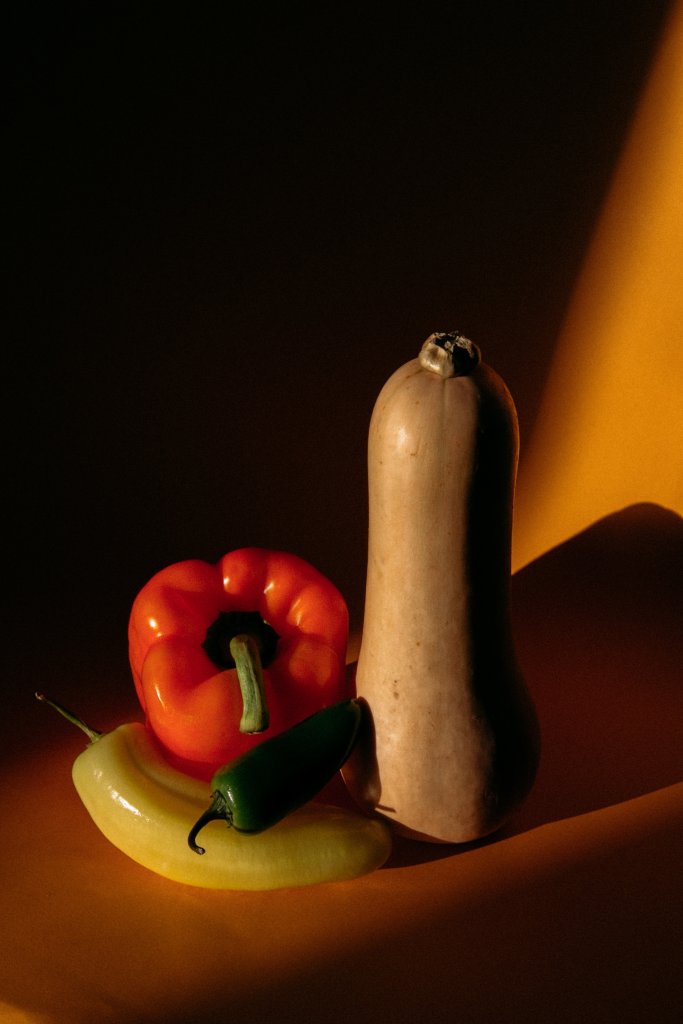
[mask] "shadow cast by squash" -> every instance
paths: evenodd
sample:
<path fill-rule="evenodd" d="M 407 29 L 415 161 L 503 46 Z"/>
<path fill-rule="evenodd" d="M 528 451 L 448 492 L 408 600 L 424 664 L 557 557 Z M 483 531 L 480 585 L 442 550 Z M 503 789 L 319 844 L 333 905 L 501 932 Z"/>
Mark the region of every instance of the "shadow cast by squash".
<path fill-rule="evenodd" d="M 680 614 L 683 603 L 683 519 L 658 505 L 637 504 L 605 518 L 518 573 L 513 580 L 513 619 L 518 655 L 539 714 L 543 736 L 542 762 L 534 791 L 510 827 L 516 831 L 612 805 L 678 782 L 683 778 L 683 755 L 680 740 L 680 723 L 683 717 L 683 633 Z"/>
<path fill-rule="evenodd" d="M 438 847 L 397 838 L 388 868 L 439 860 L 555 821 L 607 807 L 676 783 L 683 779 L 680 726 L 683 715 L 683 635 L 680 618 L 683 594 L 683 518 L 655 504 L 638 504 L 608 516 L 516 573 L 512 582 L 513 627 L 518 658 L 538 712 L 542 737 L 541 763 L 534 788 L 522 807 L 496 834 L 476 844 Z"/>

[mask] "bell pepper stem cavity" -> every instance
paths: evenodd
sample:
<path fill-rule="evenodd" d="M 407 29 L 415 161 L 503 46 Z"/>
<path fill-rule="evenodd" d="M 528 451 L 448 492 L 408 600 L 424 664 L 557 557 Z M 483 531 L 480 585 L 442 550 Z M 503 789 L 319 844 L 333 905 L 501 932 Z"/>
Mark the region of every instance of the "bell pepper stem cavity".
<path fill-rule="evenodd" d="M 233 822 L 225 799 L 218 790 L 212 794 L 212 801 L 210 805 L 197 821 L 191 830 L 188 837 L 188 844 L 195 853 L 202 855 L 206 852 L 204 847 L 199 846 L 196 842 L 196 838 L 199 832 L 203 829 L 205 825 L 214 820 L 225 820 L 229 828 Z"/>
<path fill-rule="evenodd" d="M 103 733 L 88 726 L 81 718 L 61 704 L 42 693 L 36 692 L 34 697 L 38 700 L 49 705 L 70 722 L 75 725 L 87 735 L 91 743 L 101 738 Z"/>
<path fill-rule="evenodd" d="M 256 641 L 250 634 L 238 634 L 230 639 L 230 652 L 234 661 L 242 695 L 243 709 L 239 729 L 241 733 L 253 734 L 265 731 L 269 724 L 269 715 L 265 695 L 265 689 L 260 652 Z"/>

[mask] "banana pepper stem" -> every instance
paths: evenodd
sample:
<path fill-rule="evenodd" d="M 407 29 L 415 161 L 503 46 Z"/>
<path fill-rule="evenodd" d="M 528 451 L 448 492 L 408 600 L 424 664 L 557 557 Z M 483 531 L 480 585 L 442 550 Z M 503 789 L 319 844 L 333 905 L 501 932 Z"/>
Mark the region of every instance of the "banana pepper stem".
<path fill-rule="evenodd" d="M 253 734 L 265 731 L 269 724 L 269 715 L 265 695 L 265 689 L 259 645 L 250 634 L 238 634 L 230 639 L 230 653 L 234 661 L 242 696 L 243 708 L 239 729 L 241 733 Z"/>
<path fill-rule="evenodd" d="M 34 697 L 38 700 L 47 704 L 60 713 L 63 717 L 83 731 L 88 737 L 91 743 L 101 738 L 103 734 L 102 732 L 94 729 L 88 725 L 78 716 L 63 705 L 40 692 L 36 692 Z"/>

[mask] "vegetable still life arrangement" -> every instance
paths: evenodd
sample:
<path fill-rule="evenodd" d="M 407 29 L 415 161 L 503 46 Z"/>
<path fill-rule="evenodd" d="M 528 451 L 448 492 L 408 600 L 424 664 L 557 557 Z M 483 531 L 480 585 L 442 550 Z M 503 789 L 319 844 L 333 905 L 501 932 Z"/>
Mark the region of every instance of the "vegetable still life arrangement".
<path fill-rule="evenodd" d="M 463 843 L 493 833 L 524 799 L 534 780 L 538 756 L 538 728 L 532 704 L 515 661 L 508 612 L 509 550 L 518 443 L 515 408 L 505 386 L 468 340 L 455 332 L 430 335 L 418 356 L 393 374 L 379 395 L 371 421 L 368 455 L 370 511 L 365 616 L 355 681 L 347 674 L 348 611 L 341 593 L 317 569 L 295 555 L 252 547 L 229 552 L 216 565 L 194 559 L 177 563 L 155 574 L 135 597 L 128 623 L 129 657 L 135 688 L 145 719 L 99 734 L 57 701 L 35 694 L 86 733 L 89 743 L 71 768 L 75 788 L 95 824 L 109 841 L 136 862 L 171 880 L 205 888 L 259 890 L 348 880 L 377 869 L 389 858 L 394 833 L 431 842 Z M 340 771 L 357 808 L 332 806 L 315 798 Z"/>

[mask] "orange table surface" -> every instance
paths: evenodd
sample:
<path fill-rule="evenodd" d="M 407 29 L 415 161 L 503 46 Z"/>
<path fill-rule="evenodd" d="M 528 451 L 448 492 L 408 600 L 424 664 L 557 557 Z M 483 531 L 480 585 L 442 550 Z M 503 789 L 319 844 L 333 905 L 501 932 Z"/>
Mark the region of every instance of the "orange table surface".
<path fill-rule="evenodd" d="M 493 840 L 461 848 L 397 840 L 387 866 L 357 881 L 303 889 L 254 894 L 204 891 L 172 883 L 141 868 L 107 843 L 91 822 L 71 786 L 70 765 L 83 746 L 82 737 L 32 701 L 32 690 L 53 688 L 45 670 L 50 642 L 71 695 L 81 692 L 84 717 L 92 711 L 92 664 L 75 637 L 51 638 L 47 623 L 39 652 L 22 657 L 23 673 L 10 681 L 12 699 L 3 723 L 2 955 L 0 967 L 0 1022 L 80 1022 L 301 1021 L 431 1021 L 670 1022 L 681 1020 L 683 776 L 680 598 L 683 527 L 678 516 L 644 505 L 610 517 L 519 572 L 513 579 L 514 622 L 518 653 L 542 721 L 543 753 L 537 784 L 518 816 Z M 130 681 L 104 671 L 96 692 L 102 716 L 91 724 L 105 728 L 138 715 Z"/>

